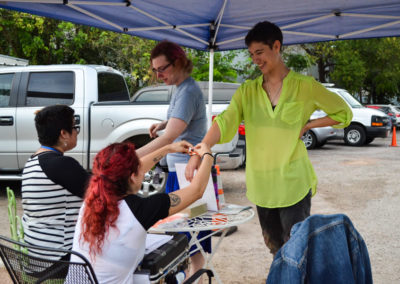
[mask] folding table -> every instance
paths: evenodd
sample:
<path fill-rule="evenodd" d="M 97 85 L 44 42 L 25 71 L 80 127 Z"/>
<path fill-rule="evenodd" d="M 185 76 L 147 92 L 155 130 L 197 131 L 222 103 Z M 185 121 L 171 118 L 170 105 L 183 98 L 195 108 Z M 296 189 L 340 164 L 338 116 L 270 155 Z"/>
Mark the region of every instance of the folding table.
<path fill-rule="evenodd" d="M 236 226 L 249 221 L 255 214 L 253 209 L 247 206 L 240 211 L 224 212 L 224 213 L 209 211 L 199 216 L 192 218 L 188 218 L 183 216 L 179 218 L 176 218 L 169 222 L 160 223 L 157 227 L 149 229 L 153 233 L 178 232 L 189 232 L 191 236 L 189 247 L 195 245 L 196 249 L 192 252 L 200 251 L 206 260 L 205 264 L 205 268 L 208 268 L 212 270 L 218 283 L 222 283 L 211 262 L 212 258 L 217 251 L 220 244 L 224 238 L 227 232 L 229 227 Z M 212 250 L 211 254 L 207 255 L 200 244 L 201 241 L 210 237 L 220 231 L 223 231 L 218 241 Z M 212 232 L 198 241 L 197 237 L 200 231 L 210 231 Z"/>

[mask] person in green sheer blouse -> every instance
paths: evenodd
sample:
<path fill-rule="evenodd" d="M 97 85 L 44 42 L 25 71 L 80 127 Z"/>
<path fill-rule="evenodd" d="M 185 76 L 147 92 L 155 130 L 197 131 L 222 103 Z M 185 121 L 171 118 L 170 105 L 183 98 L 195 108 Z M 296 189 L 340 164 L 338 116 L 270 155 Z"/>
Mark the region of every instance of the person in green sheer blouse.
<path fill-rule="evenodd" d="M 216 118 L 203 140 L 210 147 L 217 143 L 225 143 L 231 140 L 238 129 L 239 124 L 244 120 L 246 131 L 246 172 L 247 198 L 256 205 L 265 243 L 273 255 L 289 239 L 291 226 L 310 216 L 311 198 L 316 192 L 317 178 L 308 156 L 306 148 L 300 137 L 311 128 L 330 126 L 342 129 L 351 123 L 352 111 L 343 99 L 336 94 L 329 91 L 312 77 L 302 75 L 291 70 L 284 64 L 281 55 L 283 38 L 281 30 L 275 24 L 265 21 L 257 24 L 248 32 L 245 41 L 252 60 L 261 71 L 262 75 L 256 79 L 247 81 L 240 86 L 234 95 L 228 108 Z M 194 178 L 192 168 L 200 162 L 197 157 L 192 157 L 185 173 L 187 180 Z M 323 110 L 327 116 L 310 121 L 311 114 L 317 109 Z"/>

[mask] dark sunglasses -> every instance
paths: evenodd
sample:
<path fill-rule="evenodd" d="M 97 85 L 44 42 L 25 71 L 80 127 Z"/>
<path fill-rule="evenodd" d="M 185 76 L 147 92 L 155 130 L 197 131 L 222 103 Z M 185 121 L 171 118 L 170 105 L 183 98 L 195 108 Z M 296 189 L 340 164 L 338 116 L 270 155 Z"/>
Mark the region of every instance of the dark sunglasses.
<path fill-rule="evenodd" d="M 76 125 L 71 128 L 74 129 L 75 129 L 78 135 L 80 132 L 80 126 L 78 125 Z"/>
<path fill-rule="evenodd" d="M 167 68 L 173 64 L 172 62 L 162 67 L 157 68 L 159 69 L 152 68 L 152 71 L 155 73 L 161 73 L 165 72 Z"/>

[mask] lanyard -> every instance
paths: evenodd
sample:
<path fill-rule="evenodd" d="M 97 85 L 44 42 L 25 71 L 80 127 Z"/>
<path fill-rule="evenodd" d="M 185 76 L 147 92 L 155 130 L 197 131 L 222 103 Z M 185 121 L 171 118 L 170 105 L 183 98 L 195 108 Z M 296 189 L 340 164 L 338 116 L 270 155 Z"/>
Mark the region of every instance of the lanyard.
<path fill-rule="evenodd" d="M 41 144 L 41 148 L 42 148 L 54 151 L 59 153 L 62 154 L 62 152 L 54 148 L 42 145 Z"/>

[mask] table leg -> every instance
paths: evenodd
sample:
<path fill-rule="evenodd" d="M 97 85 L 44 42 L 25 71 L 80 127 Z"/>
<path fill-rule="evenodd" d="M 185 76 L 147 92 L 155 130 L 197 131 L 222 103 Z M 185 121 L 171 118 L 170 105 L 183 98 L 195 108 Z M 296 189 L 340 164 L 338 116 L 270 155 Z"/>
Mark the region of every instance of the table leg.
<path fill-rule="evenodd" d="M 217 243 L 212 249 L 212 250 L 211 254 L 207 255 L 204 250 L 200 243 L 203 239 L 209 238 L 216 233 L 218 232 L 216 231 L 215 231 L 200 240 L 197 239 L 199 232 L 190 232 L 191 238 L 191 242 L 190 240 L 189 247 L 196 244 L 196 250 L 194 251 L 200 251 L 200 252 L 203 256 L 205 260 L 205 263 L 204 268 L 207 268 L 214 272 L 214 276 L 216 279 L 217 283 L 222 284 L 222 282 L 211 261 L 214 255 L 219 247 L 220 244 L 224 238 L 228 230 L 224 229 Z"/>

